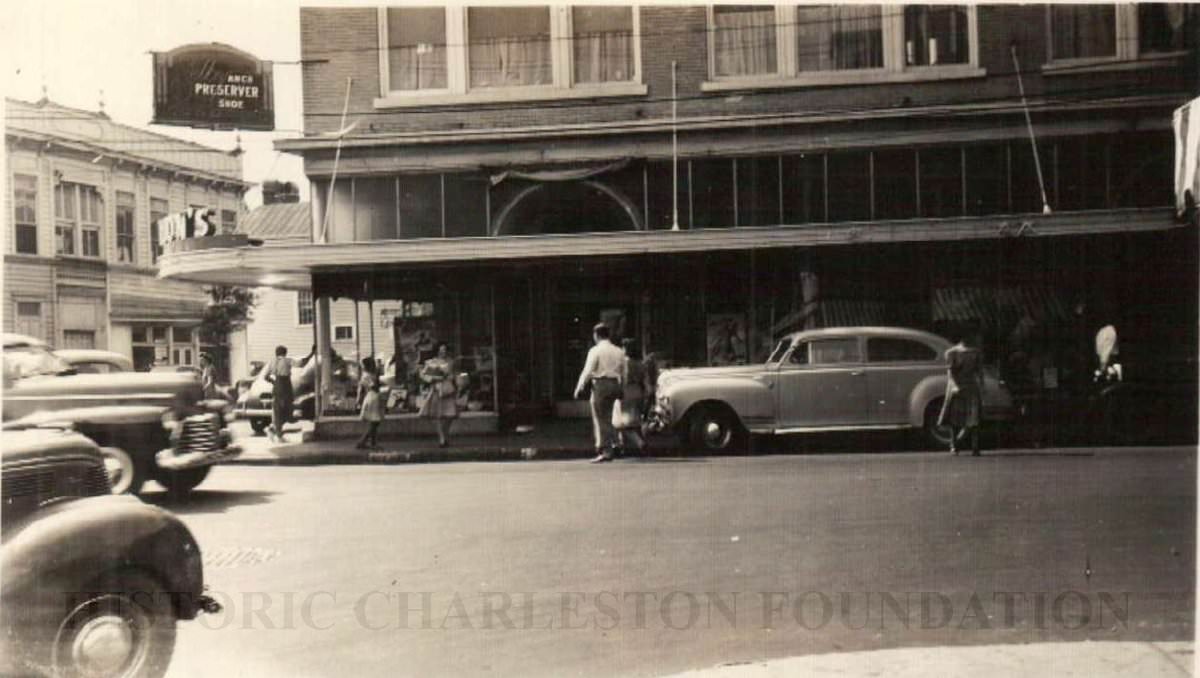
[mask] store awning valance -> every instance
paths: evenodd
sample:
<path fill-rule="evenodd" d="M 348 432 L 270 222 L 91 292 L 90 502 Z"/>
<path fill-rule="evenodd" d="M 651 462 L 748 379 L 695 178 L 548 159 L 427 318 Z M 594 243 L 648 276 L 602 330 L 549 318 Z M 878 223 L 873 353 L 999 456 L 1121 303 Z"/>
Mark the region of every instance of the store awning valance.
<path fill-rule="evenodd" d="M 934 289 L 933 298 L 933 321 L 957 323 L 966 322 L 979 322 L 989 326 L 1006 326 L 1026 316 L 1035 321 L 1066 322 L 1071 317 L 1068 305 L 1057 291 L 1049 287 L 1037 286 L 1014 286 L 1010 287 L 951 287 Z"/>

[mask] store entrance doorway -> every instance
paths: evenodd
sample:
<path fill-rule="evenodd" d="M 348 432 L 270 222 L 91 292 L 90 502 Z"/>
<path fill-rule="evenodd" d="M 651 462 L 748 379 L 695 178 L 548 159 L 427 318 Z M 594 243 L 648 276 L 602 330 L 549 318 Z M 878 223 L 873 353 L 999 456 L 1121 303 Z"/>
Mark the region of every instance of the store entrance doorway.
<path fill-rule="evenodd" d="M 570 301 L 559 303 L 556 309 L 556 320 L 555 345 L 562 347 L 561 359 L 556 367 L 555 391 L 556 411 L 559 416 L 588 416 L 586 400 L 574 400 L 573 392 L 586 359 L 587 352 L 593 344 L 592 337 L 593 326 L 602 321 L 610 327 L 613 342 L 619 346 L 623 338 L 630 337 L 636 338 L 640 336 L 639 310 L 635 302 Z"/>

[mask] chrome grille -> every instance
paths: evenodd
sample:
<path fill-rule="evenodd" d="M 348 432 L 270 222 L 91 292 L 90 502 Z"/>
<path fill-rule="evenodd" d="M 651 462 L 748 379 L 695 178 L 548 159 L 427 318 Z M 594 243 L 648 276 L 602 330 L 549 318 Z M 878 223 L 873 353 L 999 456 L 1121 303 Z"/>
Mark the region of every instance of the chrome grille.
<path fill-rule="evenodd" d="M 219 424 L 216 415 L 210 414 L 191 416 L 181 423 L 178 441 L 176 445 L 176 453 L 180 454 L 197 452 L 212 453 L 220 449 Z"/>

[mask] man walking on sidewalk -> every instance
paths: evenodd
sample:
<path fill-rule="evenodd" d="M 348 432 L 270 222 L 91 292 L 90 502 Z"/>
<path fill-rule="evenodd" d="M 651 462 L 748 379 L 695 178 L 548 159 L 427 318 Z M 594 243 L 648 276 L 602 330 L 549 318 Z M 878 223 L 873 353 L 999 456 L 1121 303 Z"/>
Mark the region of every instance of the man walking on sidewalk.
<path fill-rule="evenodd" d="M 620 377 L 624 359 L 624 352 L 610 341 L 610 328 L 602 322 L 593 327 L 594 345 L 589 351 L 575 390 L 575 398 L 582 398 L 586 386 L 591 383 L 590 403 L 595 445 L 597 454 L 592 463 L 611 461 L 616 442 L 616 432 L 612 425 L 612 415 L 614 404 L 621 394 Z"/>

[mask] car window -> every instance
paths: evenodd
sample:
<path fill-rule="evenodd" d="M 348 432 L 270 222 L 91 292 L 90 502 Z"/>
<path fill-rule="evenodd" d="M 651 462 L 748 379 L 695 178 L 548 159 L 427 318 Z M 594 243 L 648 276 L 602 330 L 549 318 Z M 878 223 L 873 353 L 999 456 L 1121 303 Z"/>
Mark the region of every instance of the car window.
<path fill-rule="evenodd" d="M 861 362 L 858 339 L 854 337 L 847 337 L 843 338 L 837 338 L 814 340 L 810 343 L 810 357 L 812 365 L 830 365 Z"/>
<path fill-rule="evenodd" d="M 937 360 L 938 354 L 936 350 L 923 343 L 907 339 L 888 337 L 870 337 L 867 341 L 867 353 L 869 361 L 875 363 L 910 362 L 927 362 Z"/>
<path fill-rule="evenodd" d="M 781 361 L 792 343 L 791 339 L 782 339 L 777 345 L 767 360 L 768 363 L 776 363 Z"/>
<path fill-rule="evenodd" d="M 789 358 L 789 363 L 796 365 L 805 365 L 809 364 L 808 356 L 809 346 L 809 342 L 801 342 L 796 345 Z"/>

